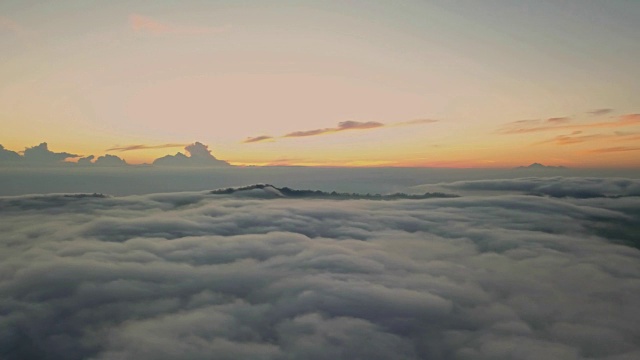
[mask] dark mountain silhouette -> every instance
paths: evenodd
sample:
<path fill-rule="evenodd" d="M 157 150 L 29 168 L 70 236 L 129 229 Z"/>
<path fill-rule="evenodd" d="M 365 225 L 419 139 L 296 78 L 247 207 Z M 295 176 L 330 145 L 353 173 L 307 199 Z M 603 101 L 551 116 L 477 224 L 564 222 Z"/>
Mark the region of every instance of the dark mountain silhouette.
<path fill-rule="evenodd" d="M 336 199 L 355 200 L 359 199 L 370 200 L 385 200 L 408 199 L 448 198 L 458 197 L 458 195 L 435 192 L 432 193 L 416 194 L 396 193 L 384 195 L 379 194 L 339 193 L 334 191 L 328 192 L 317 190 L 299 190 L 286 187 L 281 188 L 268 184 L 255 184 L 249 186 L 219 189 L 211 191 L 210 194 L 221 195 L 229 195 L 233 194 L 272 198 L 317 198 Z"/>
<path fill-rule="evenodd" d="M 531 164 L 527 166 L 520 166 L 515 168 L 518 169 L 538 170 L 548 169 L 550 170 L 553 169 L 559 170 L 562 169 L 567 169 L 566 167 L 562 166 L 549 166 L 541 164 L 536 162 Z"/>

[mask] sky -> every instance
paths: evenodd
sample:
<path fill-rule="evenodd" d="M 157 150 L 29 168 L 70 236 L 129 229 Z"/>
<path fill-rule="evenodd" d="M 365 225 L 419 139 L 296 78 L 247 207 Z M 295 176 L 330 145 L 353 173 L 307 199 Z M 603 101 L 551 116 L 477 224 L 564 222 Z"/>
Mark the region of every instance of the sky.
<path fill-rule="evenodd" d="M 147 163 L 197 142 L 208 145 L 213 155 L 235 165 L 510 167 L 536 162 L 573 167 L 640 167 L 640 45 L 640 2 L 632 0 L 414 1 L 97 1 L 4 1 L 0 2 L 0 145 L 17 152 L 47 141 L 52 151 L 97 157 L 112 153 L 132 164 Z"/>

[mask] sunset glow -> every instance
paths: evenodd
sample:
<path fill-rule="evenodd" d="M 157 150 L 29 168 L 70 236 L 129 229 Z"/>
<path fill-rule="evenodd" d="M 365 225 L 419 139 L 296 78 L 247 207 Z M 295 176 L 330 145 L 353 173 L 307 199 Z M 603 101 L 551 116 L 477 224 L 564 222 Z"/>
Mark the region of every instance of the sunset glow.
<path fill-rule="evenodd" d="M 640 167 L 640 85 L 638 24 L 640 7 L 633 2 L 574 1 L 561 4 L 532 2 L 408 1 L 398 6 L 388 2 L 370 2 L 357 5 L 337 2 L 249 2 L 241 6 L 233 2 L 158 2 L 132 5 L 124 0 L 89 6 L 77 0 L 21 6 L 21 1 L 4 1 L 0 6 L 0 99 L 1 145 L 15 153 L 45 141 L 53 149 L 86 156 L 116 155 L 131 164 L 151 163 L 154 159 L 181 151 L 185 145 L 198 141 L 210 145 L 213 155 L 236 165 L 508 167 L 535 162 L 576 167 Z"/>

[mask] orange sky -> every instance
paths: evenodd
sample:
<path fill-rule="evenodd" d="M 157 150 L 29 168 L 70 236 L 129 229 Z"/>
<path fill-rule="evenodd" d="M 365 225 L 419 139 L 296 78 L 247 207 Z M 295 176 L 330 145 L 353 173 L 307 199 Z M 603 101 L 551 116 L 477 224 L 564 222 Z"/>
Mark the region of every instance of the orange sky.
<path fill-rule="evenodd" d="M 134 4 L 120 0 L 97 5 L 71 0 L 25 6 L 22 2 L 9 0 L 0 4 L 0 145 L 15 151 L 47 141 L 51 150 L 87 155 L 115 154 L 132 164 L 148 163 L 196 141 L 208 144 L 215 156 L 238 165 L 504 167 L 538 163 L 579 167 L 640 167 L 640 85 L 638 23 L 639 7 L 629 3 L 604 4 L 590 0 L 551 4 L 528 0 L 515 4 L 466 3 L 407 1 L 402 7 L 376 1 L 358 5 L 301 1 L 295 6 L 282 0 L 269 4 L 249 1 L 241 7 L 231 1 Z"/>

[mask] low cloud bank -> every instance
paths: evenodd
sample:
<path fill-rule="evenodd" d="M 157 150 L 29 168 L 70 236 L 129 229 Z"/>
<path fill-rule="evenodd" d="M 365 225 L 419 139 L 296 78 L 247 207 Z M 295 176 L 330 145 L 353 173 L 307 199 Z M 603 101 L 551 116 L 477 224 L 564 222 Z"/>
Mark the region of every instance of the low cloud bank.
<path fill-rule="evenodd" d="M 89 194 L 7 197 L 0 198 L 0 332 L 0 359 L 209 359 L 428 359 L 636 359 L 640 354 L 640 249 L 620 244 L 621 240 L 637 239 L 640 221 L 640 201 L 635 197 L 619 198 L 567 199 L 514 195 L 394 201 L 291 199 L 267 200 L 214 195 L 205 192 L 118 197 Z"/>
<path fill-rule="evenodd" d="M 459 181 L 448 183 L 432 184 L 413 187 L 413 191 L 435 190 L 450 190 L 476 192 L 492 192 L 496 193 L 507 192 L 554 197 L 559 198 L 565 197 L 574 198 L 620 197 L 631 196 L 640 196 L 640 180 L 627 178 L 568 177 L 525 177 L 527 178 Z"/>

